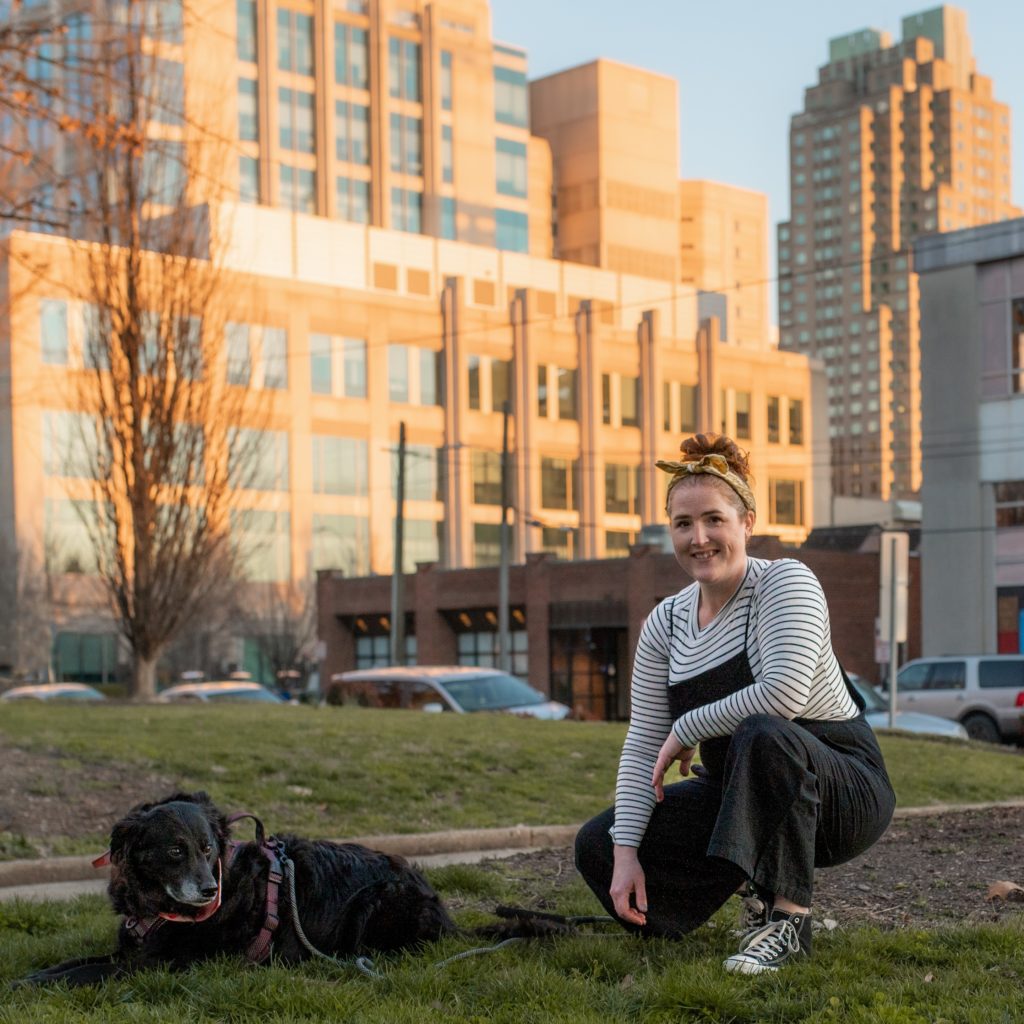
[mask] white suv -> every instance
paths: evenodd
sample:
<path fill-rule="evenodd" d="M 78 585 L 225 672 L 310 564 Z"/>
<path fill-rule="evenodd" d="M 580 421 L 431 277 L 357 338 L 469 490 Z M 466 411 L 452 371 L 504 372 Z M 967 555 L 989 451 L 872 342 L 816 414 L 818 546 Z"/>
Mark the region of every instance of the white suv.
<path fill-rule="evenodd" d="M 907 663 L 897 675 L 898 708 L 903 710 L 927 713 L 961 722 L 971 738 L 991 742 L 1024 743 L 1024 655 L 969 655 L 919 658 Z"/>

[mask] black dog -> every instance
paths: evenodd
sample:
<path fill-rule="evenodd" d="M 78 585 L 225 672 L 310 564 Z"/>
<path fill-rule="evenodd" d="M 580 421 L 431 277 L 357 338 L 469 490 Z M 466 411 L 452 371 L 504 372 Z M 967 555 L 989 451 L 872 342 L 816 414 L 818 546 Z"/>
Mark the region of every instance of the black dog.
<path fill-rule="evenodd" d="M 256 842 L 235 843 L 229 839 L 229 821 L 204 792 L 178 793 L 159 802 L 139 805 L 113 827 L 109 853 L 111 876 L 108 892 L 115 912 L 124 915 L 114 955 L 71 960 L 26 977 L 27 984 L 90 984 L 112 976 L 160 964 L 178 968 L 221 954 L 240 954 L 257 963 L 271 955 L 288 964 L 313 956 L 308 947 L 335 957 L 410 948 L 458 930 L 426 878 L 405 861 L 358 845 L 307 840 L 290 834 L 266 841 L 258 821 Z M 292 904 L 290 874 L 294 879 L 295 900 Z"/>

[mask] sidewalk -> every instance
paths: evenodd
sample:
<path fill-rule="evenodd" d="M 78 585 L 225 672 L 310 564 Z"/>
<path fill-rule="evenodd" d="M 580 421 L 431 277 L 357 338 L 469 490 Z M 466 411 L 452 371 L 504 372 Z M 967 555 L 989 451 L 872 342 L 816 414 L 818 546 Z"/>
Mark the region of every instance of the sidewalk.
<path fill-rule="evenodd" d="M 392 834 L 351 837 L 337 841 L 358 843 L 384 852 L 399 855 L 425 868 L 458 863 L 475 863 L 490 858 L 498 859 L 546 848 L 571 845 L 580 825 L 514 826 L 505 828 L 457 830 L 415 834 Z M 94 869 L 91 864 L 92 855 L 0 862 L 0 902 L 15 899 L 66 899 L 85 893 L 103 893 L 107 884 L 110 869 Z M 897 808 L 894 818 L 930 817 L 946 814 L 1003 807 L 1024 807 L 1024 799 L 966 804 L 938 804 L 919 807 Z"/>
<path fill-rule="evenodd" d="M 396 834 L 351 837 L 337 841 L 357 843 L 383 852 L 402 856 L 421 867 L 428 868 L 460 863 L 475 863 L 488 858 L 498 859 L 551 847 L 571 845 L 579 825 L 530 827 L 521 825 L 507 828 L 460 830 L 415 834 Z M 109 868 L 97 869 L 92 867 L 92 855 L 0 862 L 0 902 L 17 899 L 43 900 L 69 899 L 82 894 L 105 892 L 109 877 Z"/>

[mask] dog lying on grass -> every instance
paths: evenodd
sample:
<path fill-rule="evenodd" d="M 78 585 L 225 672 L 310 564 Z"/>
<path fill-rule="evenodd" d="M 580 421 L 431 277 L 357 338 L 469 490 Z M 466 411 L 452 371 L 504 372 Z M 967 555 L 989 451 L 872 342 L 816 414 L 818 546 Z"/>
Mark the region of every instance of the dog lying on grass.
<path fill-rule="evenodd" d="M 68 961 L 29 975 L 23 983 L 83 985 L 159 964 L 181 969 L 195 962 L 223 954 L 237 954 L 259 963 L 273 954 L 277 962 L 296 963 L 320 952 L 337 958 L 411 948 L 459 931 L 439 898 L 422 874 L 402 859 L 357 845 L 315 841 L 288 834 L 266 841 L 257 821 L 257 841 L 237 843 L 229 838 L 230 821 L 203 792 L 175 794 L 159 802 L 139 805 L 113 827 L 109 852 L 111 877 L 108 891 L 114 910 L 123 916 L 115 954 Z M 562 930 L 554 915 L 540 915 L 535 923 L 513 911 L 515 923 L 477 932 L 497 936 L 550 934 Z M 294 879 L 294 906 L 289 875 Z"/>

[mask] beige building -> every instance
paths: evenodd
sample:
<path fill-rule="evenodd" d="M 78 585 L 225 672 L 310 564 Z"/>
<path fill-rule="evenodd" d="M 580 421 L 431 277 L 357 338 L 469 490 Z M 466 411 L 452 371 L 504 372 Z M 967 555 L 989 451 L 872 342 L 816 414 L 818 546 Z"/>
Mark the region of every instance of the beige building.
<path fill-rule="evenodd" d="M 164 48 L 163 59 L 180 62 L 189 117 L 238 139 L 228 169 L 239 199 L 211 206 L 215 237 L 230 240 L 222 274 L 234 310 L 218 344 L 226 387 L 262 392 L 268 409 L 260 473 L 239 497 L 238 529 L 258 536 L 245 570 L 249 582 L 270 585 L 307 581 L 321 568 L 358 576 L 392 572 L 397 442 L 401 422 L 407 426 L 404 570 L 432 560 L 452 568 L 493 565 L 499 556 L 501 409 L 509 403 L 515 560 L 543 550 L 569 560 L 624 556 L 644 525 L 661 522 L 665 481 L 652 464 L 677 452 L 681 435 L 700 429 L 725 430 L 752 451 L 760 531 L 796 544 L 827 513 L 828 483 L 821 457 L 824 374 L 806 355 L 722 344 L 717 319 L 701 320 L 696 286 L 680 283 L 676 85 L 663 77 L 601 61 L 527 87 L 525 53 L 490 40 L 489 11 L 483 0 L 417 4 L 206 1 Z M 71 435 L 70 381 L 81 367 L 89 312 L 71 278 L 26 268 L 67 266 L 67 239 L 17 230 L 3 241 L 0 341 L 0 532 L 41 566 L 48 560 L 54 629 L 62 674 L 96 678 L 118 658 L 109 620 L 97 613 L 86 535 L 72 503 L 90 500 L 89 482 L 75 477 L 58 451 Z M 240 636 L 229 660 L 254 668 L 255 653 Z M 553 259 L 552 193 L 557 197 L 559 252 Z M 589 162 L 562 159 L 578 138 Z M 545 103 L 563 112 L 548 120 Z M 173 140 L 180 127 L 159 128 Z"/>
<path fill-rule="evenodd" d="M 992 81 L 976 70 L 964 11 L 946 6 L 902 19 L 902 40 L 894 43 L 885 32 L 869 29 L 831 40 L 829 62 L 819 69 L 819 82 L 806 91 L 804 109 L 792 118 L 790 133 L 790 219 L 778 225 L 779 311 L 782 348 L 819 357 L 826 363 L 833 490 L 840 495 L 887 499 L 914 496 L 921 488 L 921 341 L 917 276 L 914 271 L 912 243 L 917 236 L 1006 219 L 1018 213 L 1010 202 L 1010 110 L 994 97 Z"/>
<path fill-rule="evenodd" d="M 775 340 L 769 323 L 768 202 L 765 194 L 717 182 L 702 180 L 684 180 L 679 183 L 680 245 L 680 274 L 682 283 L 694 285 L 699 291 L 718 293 L 726 298 L 726 313 L 723 333 L 728 343 L 745 348 L 761 349 L 774 347 Z"/>

